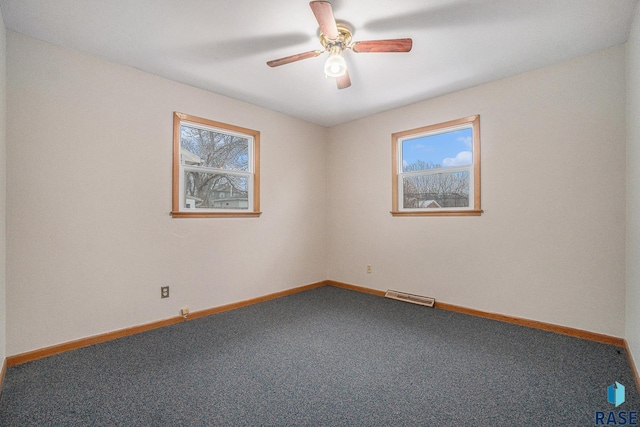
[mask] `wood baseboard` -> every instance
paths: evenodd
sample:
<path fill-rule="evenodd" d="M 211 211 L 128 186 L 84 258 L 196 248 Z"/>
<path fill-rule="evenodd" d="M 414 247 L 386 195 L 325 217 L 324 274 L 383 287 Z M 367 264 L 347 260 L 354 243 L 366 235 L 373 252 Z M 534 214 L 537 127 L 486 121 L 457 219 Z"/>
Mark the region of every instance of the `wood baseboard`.
<path fill-rule="evenodd" d="M 634 374 L 636 384 L 636 388 L 640 393 L 640 377 L 634 358 L 627 341 L 625 338 L 624 343 L 624 345 L 628 359 L 630 365 Z"/>
<path fill-rule="evenodd" d="M 312 289 L 327 284 L 323 281 L 287 290 L 274 293 L 243 301 L 238 302 L 203 310 L 195 311 L 189 314 L 186 319 L 181 316 L 177 316 L 145 324 L 76 340 L 7 357 L 4 364 L 9 367 L 72 350 L 136 334 L 186 321 L 208 316 L 213 314 L 235 309 L 281 297 Z"/>
<path fill-rule="evenodd" d="M 617 337 L 607 335 L 579 329 L 538 321 L 474 309 L 436 301 L 435 307 L 442 309 L 504 322 L 515 324 L 522 326 L 543 330 L 598 342 L 613 345 L 620 347 L 624 347 L 624 339 Z"/>
<path fill-rule="evenodd" d="M 0 387 L 2 382 L 6 368 L 64 352 L 136 334 L 182 322 L 207 316 L 218 313 L 243 307 L 327 285 L 383 297 L 387 292 L 332 280 L 327 280 L 234 303 L 193 312 L 186 318 L 179 316 L 80 339 L 7 357 L 4 362 L 0 377 Z M 472 315 L 562 334 L 626 348 L 628 356 L 632 357 L 625 339 L 578 329 L 521 318 L 478 310 L 441 302 L 436 302 L 435 307 L 441 309 Z M 640 382 L 635 364 L 631 363 L 635 373 L 640 391 Z"/>
<path fill-rule="evenodd" d="M 231 310 L 282 297 L 305 291 L 326 285 L 326 281 L 322 281 L 287 290 L 274 293 L 251 299 L 203 310 L 190 313 L 187 320 L 203 317 L 222 312 Z"/>
<path fill-rule="evenodd" d="M 23 353 L 7 357 L 7 365 L 10 367 L 57 354 L 108 341 L 170 325 L 186 320 L 179 316 L 158 321 L 101 334 L 67 342 Z"/>
<path fill-rule="evenodd" d="M 345 289 L 357 291 L 359 292 L 371 294 L 384 297 L 387 292 L 374 289 L 358 286 L 341 282 L 330 280 L 326 280 L 326 284 L 336 287 L 344 288 Z"/>
<path fill-rule="evenodd" d="M 523 326 L 557 333 L 613 345 L 620 347 L 624 347 L 625 339 L 598 333 L 532 320 L 506 315 L 479 310 L 455 305 L 436 301 L 435 308 L 491 319 Z M 327 280 L 327 284 L 338 287 L 380 296 L 384 296 L 386 292 L 331 280 Z"/>
<path fill-rule="evenodd" d="M 0 396 L 2 395 L 3 385 L 6 371 L 7 367 L 7 359 L 5 358 L 3 362 L 2 367 L 0 371 Z"/>

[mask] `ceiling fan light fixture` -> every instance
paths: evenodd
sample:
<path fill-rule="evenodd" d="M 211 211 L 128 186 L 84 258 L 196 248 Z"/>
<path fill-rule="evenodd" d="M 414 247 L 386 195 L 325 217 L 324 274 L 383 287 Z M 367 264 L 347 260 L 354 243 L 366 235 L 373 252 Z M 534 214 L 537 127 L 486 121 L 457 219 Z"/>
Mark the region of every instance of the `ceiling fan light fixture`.
<path fill-rule="evenodd" d="M 324 69 L 325 75 L 328 77 L 334 78 L 343 76 L 347 71 L 347 65 L 345 60 L 342 56 L 342 51 L 339 48 L 335 49 L 331 49 L 331 52 L 325 64 Z"/>
<path fill-rule="evenodd" d="M 276 67 L 309 58 L 316 57 L 326 52 L 329 54 L 324 66 L 324 71 L 327 78 L 334 78 L 339 89 L 344 89 L 351 86 L 351 81 L 345 60 L 342 55 L 345 49 L 349 49 L 356 53 L 379 52 L 409 52 L 412 48 L 412 39 L 408 38 L 360 41 L 352 43 L 353 30 L 347 23 L 336 21 L 333 12 L 331 2 L 324 0 L 315 0 L 310 2 L 310 6 L 319 26 L 319 41 L 325 50 L 315 50 L 285 57 L 267 62 L 268 67 Z"/>

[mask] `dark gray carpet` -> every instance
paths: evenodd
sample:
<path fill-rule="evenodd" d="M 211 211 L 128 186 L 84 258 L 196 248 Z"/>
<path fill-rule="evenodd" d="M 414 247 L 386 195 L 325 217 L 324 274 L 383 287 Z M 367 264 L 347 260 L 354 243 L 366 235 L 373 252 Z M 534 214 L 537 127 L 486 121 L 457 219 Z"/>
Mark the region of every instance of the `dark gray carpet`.
<path fill-rule="evenodd" d="M 0 402 L 0 426 L 217 426 L 257 425 L 360 426 L 595 426 L 595 411 L 638 411 L 640 400 L 624 350 L 615 347 L 518 326 L 410 304 L 329 286 L 34 361 L 8 369 Z M 607 402 L 607 387 L 617 381 L 626 386 L 626 402 L 617 408 Z"/>

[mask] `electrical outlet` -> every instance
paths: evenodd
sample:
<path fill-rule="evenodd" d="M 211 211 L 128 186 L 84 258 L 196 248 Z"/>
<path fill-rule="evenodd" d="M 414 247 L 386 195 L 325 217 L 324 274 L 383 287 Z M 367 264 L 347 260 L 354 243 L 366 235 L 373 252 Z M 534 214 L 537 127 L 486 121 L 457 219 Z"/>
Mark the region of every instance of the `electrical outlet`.
<path fill-rule="evenodd" d="M 372 267 L 371 265 L 367 265 L 367 272 L 368 274 L 372 273 Z"/>
<path fill-rule="evenodd" d="M 161 287 L 161 298 L 168 298 L 169 296 L 169 286 L 165 286 Z"/>
<path fill-rule="evenodd" d="M 191 310 L 187 307 L 185 307 L 180 310 L 180 314 L 185 318 L 189 315 L 190 311 Z"/>

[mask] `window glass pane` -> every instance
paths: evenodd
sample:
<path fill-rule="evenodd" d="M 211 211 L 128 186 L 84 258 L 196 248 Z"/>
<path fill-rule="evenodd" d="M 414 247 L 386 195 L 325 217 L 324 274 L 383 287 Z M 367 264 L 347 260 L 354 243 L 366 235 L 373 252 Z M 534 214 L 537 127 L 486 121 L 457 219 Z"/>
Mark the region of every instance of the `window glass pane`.
<path fill-rule="evenodd" d="M 237 171 L 249 171 L 249 139 L 244 137 L 185 125 L 181 125 L 180 131 L 181 155 L 181 163 L 184 165 L 194 165 L 213 168 Z"/>
<path fill-rule="evenodd" d="M 441 168 L 454 167 L 471 165 L 473 162 L 473 141 L 471 128 L 464 128 L 448 132 L 423 136 L 416 138 L 402 141 L 402 171 L 407 172 Z"/>
<path fill-rule="evenodd" d="M 407 209 L 420 208 L 432 208 L 469 207 L 469 171 L 459 171 L 448 173 L 436 173 L 406 177 L 404 177 L 402 182 L 403 188 L 403 208 Z"/>
<path fill-rule="evenodd" d="M 247 176 L 240 176 L 205 172 L 185 171 L 185 209 L 248 209 L 249 205 L 248 196 L 248 187 L 249 181 Z"/>

